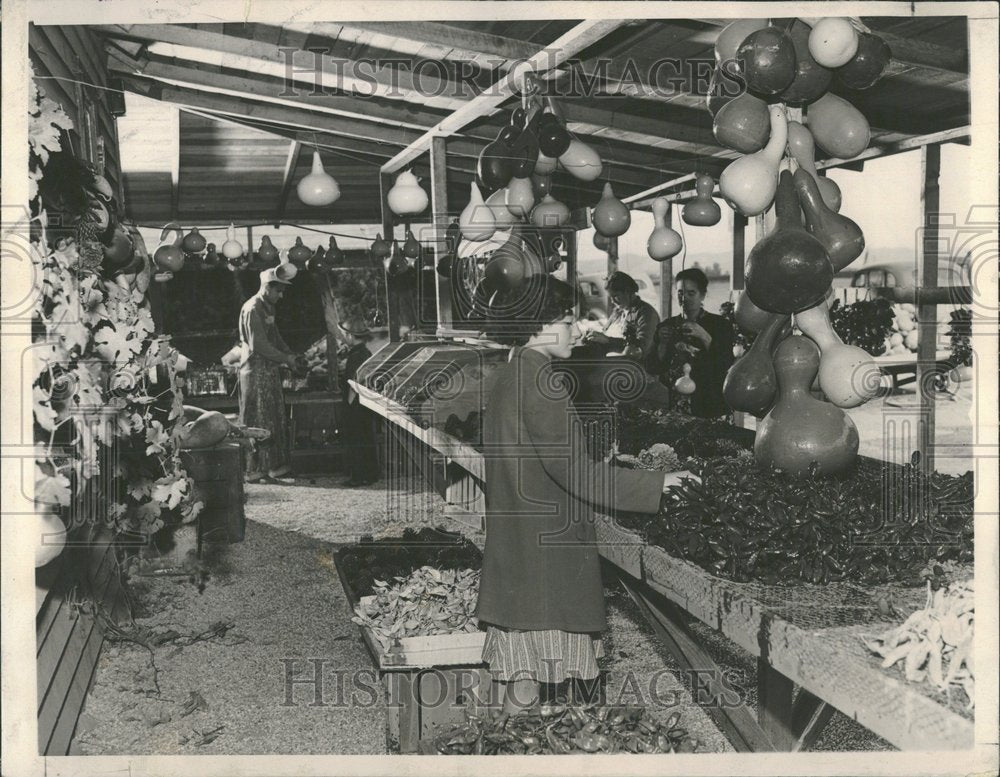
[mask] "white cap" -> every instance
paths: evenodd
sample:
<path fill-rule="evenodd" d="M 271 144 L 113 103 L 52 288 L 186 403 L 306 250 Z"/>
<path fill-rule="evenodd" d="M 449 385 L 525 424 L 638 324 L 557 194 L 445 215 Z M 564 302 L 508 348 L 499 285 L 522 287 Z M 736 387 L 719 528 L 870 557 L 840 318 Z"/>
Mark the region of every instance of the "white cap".
<path fill-rule="evenodd" d="M 270 283 L 280 283 L 286 285 L 291 285 L 291 282 L 280 277 L 277 272 L 277 268 L 270 268 L 260 272 L 260 277 L 261 289 Z"/>

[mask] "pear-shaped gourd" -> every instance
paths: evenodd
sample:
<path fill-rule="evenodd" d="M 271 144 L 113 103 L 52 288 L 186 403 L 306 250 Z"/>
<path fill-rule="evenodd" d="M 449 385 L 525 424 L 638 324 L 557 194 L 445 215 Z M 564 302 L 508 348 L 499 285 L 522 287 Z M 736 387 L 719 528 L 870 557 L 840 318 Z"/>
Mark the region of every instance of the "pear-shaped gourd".
<path fill-rule="evenodd" d="M 592 147 L 574 137 L 564 153 L 559 156 L 559 161 L 563 168 L 576 178 L 585 181 L 592 181 L 600 177 L 603 169 L 603 164 L 599 155 Z"/>
<path fill-rule="evenodd" d="M 778 27 L 770 26 L 749 34 L 737 49 L 737 58 L 748 89 L 755 93 L 767 96 L 778 95 L 793 82 L 796 72 L 796 62 L 795 49 L 790 37 Z"/>
<path fill-rule="evenodd" d="M 594 247 L 601 251 L 607 252 L 610 248 L 610 238 L 602 235 L 599 231 L 595 230 L 592 240 Z"/>
<path fill-rule="evenodd" d="M 551 174 L 539 174 L 536 167 L 536 171 L 531 178 L 533 193 L 537 202 L 551 192 L 552 184 L 552 179 Z"/>
<path fill-rule="evenodd" d="M 550 158 L 557 159 L 569 148 L 572 139 L 561 118 L 550 112 L 546 112 L 541 115 L 539 122 L 537 136 L 540 154 Z M 536 171 L 539 165 L 536 161 Z"/>
<path fill-rule="evenodd" d="M 313 255 L 313 251 L 303 244 L 302 237 L 297 237 L 294 245 L 288 252 L 287 256 L 290 261 L 297 264 L 303 264 Z"/>
<path fill-rule="evenodd" d="M 870 354 L 858 347 L 844 344 L 831 325 L 828 306 L 825 300 L 817 306 L 795 314 L 795 325 L 819 347 L 821 354 L 819 369 L 819 386 L 829 401 L 840 408 L 852 408 L 863 404 L 875 396 L 881 384 L 881 372 Z"/>
<path fill-rule="evenodd" d="M 387 241 L 382 237 L 381 233 L 377 233 L 377 238 L 373 241 L 370 249 L 372 257 L 377 261 L 383 261 L 391 255 L 391 247 Z"/>
<path fill-rule="evenodd" d="M 297 185 L 297 195 L 303 203 L 310 206 L 319 207 L 331 204 L 340 197 L 340 190 L 337 181 L 325 171 L 318 151 L 314 151 L 313 156 L 311 172 L 302 178 Z"/>
<path fill-rule="evenodd" d="M 746 154 L 755 152 L 764 148 L 768 141 L 771 129 L 771 121 L 767 103 L 751 94 L 745 93 L 729 101 L 718 111 L 713 121 L 713 134 L 720 144 L 726 147 Z"/>
<path fill-rule="evenodd" d="M 35 513 L 35 568 L 39 568 L 48 564 L 60 555 L 65 547 L 67 539 L 67 530 L 57 511 L 53 509 Z"/>
<path fill-rule="evenodd" d="M 647 254 L 655 261 L 665 261 L 680 253 L 683 247 L 681 235 L 666 224 L 666 216 L 670 206 L 665 198 L 660 197 L 653 200 L 651 207 L 654 220 L 654 228 L 647 241 Z"/>
<path fill-rule="evenodd" d="M 790 105 L 801 105 L 817 99 L 827 91 L 833 78 L 833 71 L 816 62 L 809 49 L 810 26 L 795 18 L 787 28 L 787 33 L 793 44 L 796 60 L 793 82 L 781 92 L 780 99 Z"/>
<path fill-rule="evenodd" d="M 824 203 L 816 182 L 804 169 L 800 168 L 794 175 L 794 182 L 800 204 L 804 212 L 809 232 L 819 240 L 826 249 L 835 272 L 842 270 L 861 255 L 866 244 L 862 230 L 853 220 L 832 210 Z"/>
<path fill-rule="evenodd" d="M 495 228 L 499 230 L 504 230 L 508 229 L 516 222 L 516 218 L 512 211 L 506 205 L 507 192 L 506 187 L 493 192 L 485 201 L 485 205 L 491 210 L 494 217 L 495 224 Z"/>
<path fill-rule="evenodd" d="M 631 223 L 631 214 L 629 208 L 620 200 L 614 194 L 610 183 L 605 183 L 601 199 L 595 207 L 592 214 L 592 222 L 596 231 L 607 237 L 616 237 L 626 233 Z"/>
<path fill-rule="evenodd" d="M 835 212 L 839 212 L 843 200 L 839 186 L 831 179 L 819 175 L 815 163 L 815 146 L 813 136 L 806 127 L 796 121 L 788 121 L 787 153 L 794 158 L 800 167 L 808 172 L 816 182 L 824 203 Z"/>
<path fill-rule="evenodd" d="M 244 249 L 241 243 L 236 239 L 235 226 L 231 223 L 227 230 L 227 239 L 222 246 L 222 252 L 225 257 L 230 260 L 236 260 L 244 254 Z"/>
<path fill-rule="evenodd" d="M 338 246 L 335 236 L 331 235 L 329 239 L 325 255 L 325 260 L 328 267 L 343 265 L 345 257 L 344 253 Z"/>
<path fill-rule="evenodd" d="M 505 189 L 504 203 L 509 212 L 519 219 L 527 219 L 534 205 L 535 199 L 531 177 L 513 177 Z"/>
<path fill-rule="evenodd" d="M 734 99 L 745 93 L 745 84 L 738 69 L 738 65 L 733 59 L 716 67 L 711 77 L 706 98 L 706 106 L 713 117 L 717 115 L 721 108 Z"/>
<path fill-rule="evenodd" d="M 462 234 L 465 239 L 472 241 L 481 241 L 486 240 L 492 236 L 496 230 L 496 218 L 492 209 L 486 205 L 478 186 L 473 182 L 470 186 L 470 201 L 460 215 L 459 223 Z"/>
<path fill-rule="evenodd" d="M 535 179 L 540 176 L 548 176 L 556 170 L 558 163 L 558 157 L 551 157 L 539 152 L 531 178 Z M 542 192 L 542 197 L 546 192 Z"/>
<path fill-rule="evenodd" d="M 817 346 L 806 336 L 790 336 L 778 346 L 773 357 L 779 388 L 777 401 L 757 428 L 754 450 L 755 458 L 761 464 L 778 468 L 790 474 L 805 474 L 816 463 L 818 475 L 832 475 L 849 470 L 856 461 L 859 444 L 858 431 L 853 421 L 840 408 L 810 396 L 810 389 L 819 369 L 820 355 Z"/>
<path fill-rule="evenodd" d="M 393 239 L 389 257 L 383 260 L 383 265 L 388 276 L 393 277 L 400 275 L 407 270 L 409 266 L 403 254 L 398 241 Z"/>
<path fill-rule="evenodd" d="M 810 52 L 817 63 L 827 68 L 838 68 L 849 62 L 854 56 L 859 44 L 857 32 L 849 20 L 841 17 L 827 17 L 819 20 L 813 25 L 808 41 Z"/>
<path fill-rule="evenodd" d="M 733 208 L 747 216 L 756 216 L 765 211 L 772 203 L 777 187 L 778 166 L 785 148 L 787 137 L 787 121 L 784 107 L 778 104 L 769 107 L 771 129 L 769 142 L 762 150 L 736 160 L 728 165 L 720 176 L 720 192 Z"/>
<path fill-rule="evenodd" d="M 756 306 L 744 290 L 738 296 L 734 312 L 735 321 L 742 331 L 757 335 L 763 330 L 776 314 L 769 313 Z"/>
<path fill-rule="evenodd" d="M 714 51 L 717 65 L 721 65 L 727 61 L 735 59 L 739 48 L 746 38 L 752 33 L 768 27 L 768 19 L 741 19 L 730 23 L 723 28 L 716 39 L 714 46 Z"/>
<path fill-rule="evenodd" d="M 178 225 L 172 223 L 165 226 L 161 232 L 161 244 L 154 253 L 153 260 L 156 265 L 161 271 L 173 273 L 178 271 L 183 267 L 185 258 L 182 247 L 183 233 Z M 176 232 L 176 237 L 172 244 L 164 242 L 171 231 Z"/>
<path fill-rule="evenodd" d="M 304 268 L 311 273 L 321 273 L 325 272 L 329 269 L 325 257 L 325 249 L 321 244 L 307 260 Z"/>
<path fill-rule="evenodd" d="M 501 290 L 510 290 L 519 286 L 525 278 L 526 272 L 526 264 L 524 252 L 519 241 L 512 236 L 508 241 L 491 255 L 484 268 L 484 277 L 490 289 L 494 291 Z"/>
<path fill-rule="evenodd" d="M 537 227 L 556 227 L 564 225 L 569 219 L 571 214 L 567 206 L 548 194 L 533 208 L 531 215 L 531 222 Z"/>
<path fill-rule="evenodd" d="M 844 85 L 851 89 L 862 90 L 869 88 L 879 81 L 892 59 L 892 54 L 889 46 L 884 40 L 876 35 L 865 32 L 859 32 L 858 48 L 853 58 L 836 71 L 837 77 Z"/>
<path fill-rule="evenodd" d="M 828 254 L 822 243 L 802 226 L 800 209 L 792 174 L 785 169 L 781 174 L 777 195 L 775 199 L 776 221 L 774 230 L 755 245 L 749 255 L 745 272 L 746 292 L 755 305 L 768 312 L 790 314 L 814 306 L 824 299 L 832 282 L 834 271 Z"/>
<path fill-rule="evenodd" d="M 102 267 L 112 272 L 128 267 L 132 261 L 135 251 L 132 239 L 128 231 L 120 224 L 116 224 L 108 245 L 102 245 L 103 257 Z"/>
<path fill-rule="evenodd" d="M 864 115 L 843 98 L 828 92 L 819 99 L 808 106 L 807 113 L 808 127 L 820 148 L 831 156 L 843 159 L 850 159 L 858 155 L 868 147 L 870 140 L 870 126 Z"/>
<path fill-rule="evenodd" d="M 508 125 L 501 129 L 495 140 L 483 148 L 479 156 L 477 170 L 478 178 L 488 190 L 492 191 L 506 186 L 513 175 L 514 170 L 513 155 L 513 144 L 518 133 Z"/>
<path fill-rule="evenodd" d="M 278 250 L 273 244 L 268 236 L 264 235 L 261 240 L 261 244 L 257 252 L 257 256 L 260 261 L 265 267 L 272 266 L 278 262 L 279 256 Z"/>
<path fill-rule="evenodd" d="M 203 267 L 210 268 L 217 266 L 221 261 L 218 255 L 215 243 L 208 243 L 206 247 L 206 252 L 202 261 Z"/>
<path fill-rule="evenodd" d="M 200 233 L 198 228 L 194 227 L 184 238 L 182 242 L 182 247 L 185 253 L 190 254 L 199 254 L 206 248 L 206 240 Z"/>
<path fill-rule="evenodd" d="M 705 227 L 717 224 L 721 218 L 721 207 L 711 198 L 714 187 L 714 182 L 710 175 L 700 175 L 696 180 L 696 197 L 685 204 L 682 213 L 682 218 L 688 225 Z"/>
<path fill-rule="evenodd" d="M 393 186 L 387 194 L 387 200 L 390 210 L 397 215 L 404 217 L 419 214 L 427 208 L 429 200 L 427 193 L 420 185 L 415 175 L 410 170 L 404 170 L 397 178 Z"/>
<path fill-rule="evenodd" d="M 686 395 L 693 394 L 697 387 L 694 381 L 691 377 L 691 365 L 686 362 L 683 366 L 683 374 L 674 383 L 674 390 L 681 394 Z"/>
<path fill-rule="evenodd" d="M 409 259 L 415 259 L 419 257 L 421 252 L 421 248 L 419 243 L 416 239 L 411 230 L 407 229 L 405 239 L 402 248 L 403 256 Z"/>
<path fill-rule="evenodd" d="M 541 116 L 540 110 L 534 108 L 530 115 L 522 108 L 517 108 L 512 113 L 510 124 L 518 134 L 512 145 L 513 177 L 520 178 L 529 178 L 533 172 L 539 155 L 538 141 L 536 133 Z"/>
<path fill-rule="evenodd" d="M 772 354 L 777 344 L 791 333 L 790 315 L 766 314 L 767 322 L 755 339 L 750 349 L 729 368 L 723 386 L 723 399 L 733 411 L 750 413 L 759 418 L 764 416 L 771 407 L 777 397 L 778 385 L 772 362 Z"/>

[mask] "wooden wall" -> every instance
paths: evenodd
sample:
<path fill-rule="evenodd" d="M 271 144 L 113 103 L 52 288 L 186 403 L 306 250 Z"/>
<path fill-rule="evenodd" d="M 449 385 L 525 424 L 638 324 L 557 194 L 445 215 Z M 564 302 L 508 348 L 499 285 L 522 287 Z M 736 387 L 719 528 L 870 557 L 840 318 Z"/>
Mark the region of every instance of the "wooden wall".
<path fill-rule="evenodd" d="M 108 75 L 102 41 L 89 28 L 82 26 L 45 26 L 29 25 L 29 57 L 39 84 L 47 95 L 59 103 L 73 122 L 75 128 L 69 133 L 73 153 L 78 157 L 94 163 L 110 183 L 120 202 L 124 202 L 117 128 L 109 107 Z"/>

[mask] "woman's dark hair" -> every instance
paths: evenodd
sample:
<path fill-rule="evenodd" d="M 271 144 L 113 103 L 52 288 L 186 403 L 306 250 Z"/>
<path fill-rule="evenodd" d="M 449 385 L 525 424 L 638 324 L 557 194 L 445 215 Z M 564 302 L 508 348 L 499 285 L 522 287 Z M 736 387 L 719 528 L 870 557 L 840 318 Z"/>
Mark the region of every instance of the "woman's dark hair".
<path fill-rule="evenodd" d="M 638 284 L 633 277 L 624 272 L 616 271 L 610 275 L 606 283 L 606 289 L 609 291 L 620 291 L 626 293 L 634 294 L 638 292 L 639 288 Z"/>
<path fill-rule="evenodd" d="M 515 288 L 496 291 L 489 299 L 489 316 L 486 328 L 487 335 L 497 342 L 514 345 L 523 345 L 546 325 L 559 320 L 574 312 L 576 300 L 575 290 L 569 284 L 545 274 L 536 274 L 527 278 Z"/>
<path fill-rule="evenodd" d="M 708 278 L 702 270 L 697 268 L 688 268 L 678 273 L 675 277 L 675 283 L 681 281 L 688 280 L 693 281 L 702 295 L 707 294 L 708 284 Z"/>

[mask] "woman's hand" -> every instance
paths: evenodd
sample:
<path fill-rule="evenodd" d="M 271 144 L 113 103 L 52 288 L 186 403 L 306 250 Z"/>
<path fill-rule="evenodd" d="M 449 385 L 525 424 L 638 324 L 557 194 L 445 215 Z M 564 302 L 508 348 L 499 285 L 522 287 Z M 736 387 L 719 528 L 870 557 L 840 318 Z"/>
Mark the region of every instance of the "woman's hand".
<path fill-rule="evenodd" d="M 600 344 L 606 344 L 611 341 L 608 336 L 602 332 L 593 330 L 584 335 L 584 342 L 592 342 Z"/>
<path fill-rule="evenodd" d="M 709 347 L 712 341 L 711 335 L 699 324 L 692 322 L 686 322 L 682 328 L 684 334 L 700 342 L 705 348 Z"/>
<path fill-rule="evenodd" d="M 696 356 L 700 350 L 696 345 L 690 343 L 680 342 L 675 345 L 676 350 L 687 354 L 691 356 Z"/>

